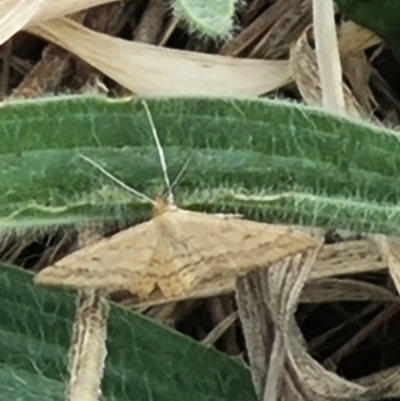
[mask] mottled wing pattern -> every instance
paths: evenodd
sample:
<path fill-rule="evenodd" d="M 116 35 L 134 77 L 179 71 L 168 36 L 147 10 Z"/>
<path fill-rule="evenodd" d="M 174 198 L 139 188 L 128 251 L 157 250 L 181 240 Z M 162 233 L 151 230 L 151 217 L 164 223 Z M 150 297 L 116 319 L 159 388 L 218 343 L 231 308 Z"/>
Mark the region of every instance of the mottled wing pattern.
<path fill-rule="evenodd" d="M 157 277 L 146 275 L 146 270 L 157 246 L 157 234 L 155 225 L 153 220 L 120 232 L 110 238 L 104 239 L 92 245 L 83 248 L 67 256 L 55 264 L 44 269 L 35 276 L 35 283 L 45 285 L 67 287 L 81 289 L 99 289 L 110 293 L 123 290 L 129 291 L 141 297 L 147 297 L 155 288 Z"/>
<path fill-rule="evenodd" d="M 164 214 L 157 221 L 158 231 L 162 234 L 153 258 L 153 262 L 148 271 L 150 275 L 158 275 L 158 285 L 166 298 L 175 298 L 189 292 L 200 282 L 217 280 L 223 277 L 233 276 L 237 277 L 243 275 L 252 270 L 269 265 L 284 257 L 313 248 L 318 245 L 310 236 L 286 226 L 278 226 L 232 218 L 226 218 L 215 215 L 179 210 L 178 211 Z"/>
<path fill-rule="evenodd" d="M 152 220 L 121 232 L 110 238 L 84 248 L 64 258 L 54 265 L 46 268 L 37 274 L 35 280 L 37 284 L 60 286 L 81 289 L 101 289 L 108 293 L 127 291 L 141 299 L 146 299 L 158 288 L 165 298 L 178 298 L 190 293 L 199 282 L 220 282 L 225 277 L 237 277 L 257 268 L 266 267 L 284 257 L 316 247 L 317 243 L 310 236 L 285 226 L 278 226 L 209 214 L 192 212 L 179 209 L 155 216 Z"/>

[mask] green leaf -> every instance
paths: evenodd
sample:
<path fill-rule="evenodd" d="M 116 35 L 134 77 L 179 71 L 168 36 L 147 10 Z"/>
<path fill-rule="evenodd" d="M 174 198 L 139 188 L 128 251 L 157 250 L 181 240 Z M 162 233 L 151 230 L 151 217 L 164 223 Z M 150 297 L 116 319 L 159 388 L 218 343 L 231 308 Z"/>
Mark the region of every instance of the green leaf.
<path fill-rule="evenodd" d="M 400 55 L 400 26 L 398 22 L 400 18 L 400 2 L 391 0 L 336 0 L 336 2 L 341 12 L 342 12 L 350 19 L 358 24 L 367 28 L 373 32 L 393 46 L 398 58 Z"/>
<path fill-rule="evenodd" d="M 237 0 L 173 0 L 173 6 L 175 17 L 183 20 L 188 24 L 190 31 L 213 38 L 220 39 L 227 39 L 231 34 L 233 29 Z"/>
<path fill-rule="evenodd" d="M 158 324 L 138 314 L 113 304 L 110 313 L 107 348 L 108 352 L 103 388 L 104 400 L 136 400 L 173 401 L 178 400 L 227 401 L 256 400 L 249 371 L 225 355 L 211 348 L 205 347 L 187 337 Z M 1 265 L 0 286 L 0 392 L 3 400 L 44 401 L 62 400 L 68 379 L 66 362 L 75 310 L 75 297 L 70 293 L 33 287 L 32 275 L 16 267 Z"/>
<path fill-rule="evenodd" d="M 246 218 L 274 223 L 312 225 L 400 235 L 400 138 L 396 132 L 357 120 L 331 115 L 320 110 L 276 100 L 166 99 L 148 101 L 166 156 L 172 181 L 190 156 L 194 156 L 182 179 L 173 191 L 179 207 L 210 212 L 242 213 Z M 99 97 L 63 97 L 11 103 L 0 108 L 0 194 L 0 226 L 3 231 L 48 228 L 53 226 L 111 222 L 129 224 L 151 217 L 151 207 L 118 186 L 80 157 L 79 153 L 89 156 L 128 185 L 154 198 L 165 189 L 158 157 L 143 105 L 138 99 L 109 100 Z M 272 197 L 289 192 L 291 196 Z"/>

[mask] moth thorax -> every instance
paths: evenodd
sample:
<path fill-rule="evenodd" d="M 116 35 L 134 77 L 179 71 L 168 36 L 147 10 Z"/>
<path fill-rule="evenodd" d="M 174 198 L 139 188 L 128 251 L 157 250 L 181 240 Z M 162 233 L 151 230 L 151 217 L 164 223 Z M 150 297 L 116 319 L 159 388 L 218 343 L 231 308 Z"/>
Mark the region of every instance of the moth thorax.
<path fill-rule="evenodd" d="M 158 198 L 157 198 L 153 207 L 153 215 L 155 216 L 163 214 L 167 212 L 171 212 L 177 210 L 177 207 L 168 200 L 167 197 L 163 196 Z"/>

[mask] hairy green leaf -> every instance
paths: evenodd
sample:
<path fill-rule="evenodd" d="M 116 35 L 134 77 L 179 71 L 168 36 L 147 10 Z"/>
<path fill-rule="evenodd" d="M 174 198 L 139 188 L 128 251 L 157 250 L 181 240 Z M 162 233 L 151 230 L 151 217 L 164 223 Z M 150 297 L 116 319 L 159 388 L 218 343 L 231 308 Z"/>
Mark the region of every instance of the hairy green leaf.
<path fill-rule="evenodd" d="M 191 32 L 195 32 L 208 37 L 220 39 L 220 38 L 225 39 L 229 37 L 233 30 L 235 13 L 235 8 L 238 2 L 237 0 L 174 0 L 173 3 L 174 13 L 176 17 L 185 21 L 188 25 Z"/>
<path fill-rule="evenodd" d="M 241 213 L 247 218 L 274 223 L 312 225 L 395 234 L 400 234 L 400 141 L 397 132 L 356 120 L 335 116 L 316 109 L 276 100 L 174 99 L 148 100 L 166 155 L 172 181 L 188 159 L 192 157 L 182 179 L 173 191 L 179 206 L 194 210 Z M 109 100 L 99 97 L 62 97 L 32 101 L 11 103 L 0 108 L 0 134 L 2 139 L 0 152 L 0 227 L 5 230 L 94 223 L 115 222 L 132 223 L 151 216 L 151 206 L 121 188 L 79 156 L 83 154 L 92 158 L 128 185 L 154 198 L 165 190 L 157 152 L 143 105 L 138 99 Z"/>
<path fill-rule="evenodd" d="M 106 371 L 103 386 L 104 400 L 123 401 L 136 400 L 173 401 L 178 400 L 227 401 L 256 401 L 249 371 L 228 357 L 210 348 L 201 345 L 193 340 L 126 309 L 113 305 L 111 309 L 108 332 Z M 0 286 L 0 393 L 3 400 L 44 401 L 58 401 L 62 399 L 68 379 L 67 372 L 67 354 L 70 342 L 70 334 L 75 312 L 75 297 L 70 293 L 33 287 L 32 275 L 16 267 L 1 265 Z"/>

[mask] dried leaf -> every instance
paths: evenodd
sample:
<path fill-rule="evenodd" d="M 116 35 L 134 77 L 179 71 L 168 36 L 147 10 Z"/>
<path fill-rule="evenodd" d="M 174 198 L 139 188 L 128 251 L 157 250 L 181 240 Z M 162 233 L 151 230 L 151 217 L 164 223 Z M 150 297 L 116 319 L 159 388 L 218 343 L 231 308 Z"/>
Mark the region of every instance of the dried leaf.
<path fill-rule="evenodd" d="M 240 318 L 243 325 L 246 342 L 250 360 L 254 383 L 260 400 L 276 401 L 282 393 L 282 386 L 285 377 L 284 372 L 286 355 L 284 330 L 287 330 L 288 316 L 292 317 L 297 307 L 297 300 L 304 284 L 313 267 L 320 248 L 318 246 L 312 250 L 285 258 L 272 266 L 267 270 L 252 273 L 237 280 L 236 292 Z"/>
<path fill-rule="evenodd" d="M 307 35 L 308 27 L 292 48 L 290 54 L 290 62 L 293 76 L 300 92 L 306 102 L 311 105 L 322 105 L 322 92 L 315 53 L 308 42 Z M 345 103 L 345 108 L 348 113 L 355 116 L 363 116 L 368 117 L 367 113 L 362 108 L 352 94 L 347 85 L 343 81 L 343 88 Z"/>
<path fill-rule="evenodd" d="M 257 96 L 274 90 L 284 85 L 290 81 L 291 75 L 288 63 L 284 61 L 273 61 L 240 59 L 165 48 L 146 44 L 133 42 L 113 37 L 90 30 L 66 18 L 61 18 L 30 29 L 31 32 L 51 41 L 76 55 L 122 85 L 137 95 L 156 96 L 178 95 L 191 96 Z"/>
<path fill-rule="evenodd" d="M 36 16 L 44 9 L 48 6 L 49 0 L 3 0 L 0 4 L 0 44 L 2 44 L 12 37 L 16 33 L 23 28 Z"/>

